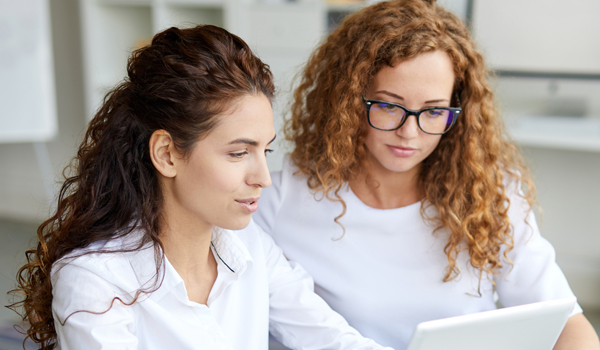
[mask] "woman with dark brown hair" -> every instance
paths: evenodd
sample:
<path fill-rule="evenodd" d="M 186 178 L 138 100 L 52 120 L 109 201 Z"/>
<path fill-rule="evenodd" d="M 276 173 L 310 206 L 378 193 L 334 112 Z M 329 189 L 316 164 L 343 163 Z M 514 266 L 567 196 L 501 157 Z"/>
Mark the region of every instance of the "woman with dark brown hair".
<path fill-rule="evenodd" d="M 271 184 L 265 157 L 275 136 L 271 105 L 274 89 L 271 73 L 240 38 L 214 26 L 199 26 L 191 29 L 171 28 L 156 35 L 150 45 L 134 52 L 128 63 L 128 78 L 107 95 L 105 102 L 91 122 L 75 159 L 74 168 L 60 190 L 56 213 L 38 228 L 39 245 L 26 253 L 29 262 L 19 270 L 17 295 L 25 298 L 12 305 L 30 325 L 26 335 L 45 349 L 267 349 L 269 331 L 290 348 L 333 349 L 381 349 L 373 341 L 363 338 L 312 291 L 312 281 L 302 268 L 287 261 L 272 240 L 250 220 L 262 190 Z"/>
<path fill-rule="evenodd" d="M 431 0 L 397 0 L 375 4 L 348 16 L 312 54 L 295 92 L 291 118 L 287 123 L 286 136 L 295 146 L 282 171 L 272 174 L 273 186 L 264 192 L 255 221 L 272 236 L 290 260 L 300 262 L 315 279 L 315 290 L 358 331 L 382 344 L 404 349 L 419 322 L 495 309 L 498 303 L 509 306 L 574 296 L 555 259 L 553 247 L 541 237 L 531 210 L 536 190 L 517 148 L 507 137 L 490 87 L 484 61 L 463 22 Z M 600 349 L 597 336 L 577 304 L 555 349 Z"/>

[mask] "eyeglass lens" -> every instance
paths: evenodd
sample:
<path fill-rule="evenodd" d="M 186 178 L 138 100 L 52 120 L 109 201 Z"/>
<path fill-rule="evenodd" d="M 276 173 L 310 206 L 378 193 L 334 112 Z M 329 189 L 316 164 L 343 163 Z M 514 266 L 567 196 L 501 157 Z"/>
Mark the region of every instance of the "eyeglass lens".
<path fill-rule="evenodd" d="M 373 126 L 379 129 L 386 130 L 395 130 L 403 122 L 406 117 L 406 112 L 401 108 L 390 104 L 382 103 L 372 103 L 370 110 L 370 121 Z M 454 115 L 452 111 L 444 109 L 432 109 L 421 112 L 418 121 L 421 128 L 424 132 L 435 134 L 440 134 L 445 132 L 452 126 Z"/>

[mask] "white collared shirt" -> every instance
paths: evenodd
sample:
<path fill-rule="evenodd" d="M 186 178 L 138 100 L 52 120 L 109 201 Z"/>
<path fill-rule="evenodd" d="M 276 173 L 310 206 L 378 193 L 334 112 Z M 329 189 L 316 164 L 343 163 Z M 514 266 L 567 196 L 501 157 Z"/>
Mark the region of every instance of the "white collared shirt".
<path fill-rule="evenodd" d="M 133 233 L 126 238 L 96 244 L 68 255 L 75 258 L 61 260 L 52 269 L 53 298 L 52 307 L 60 349 L 212 349 L 267 350 L 269 330 L 280 342 L 293 349 L 382 349 L 371 340 L 362 337 L 313 292 L 313 281 L 299 265 L 288 262 L 269 236 L 252 222 L 246 229 L 239 231 L 217 230 L 213 233 L 212 248 L 218 264 L 218 276 L 209 295 L 207 306 L 189 301 L 183 280 L 166 258 L 160 274 L 156 276 L 155 249 L 151 246 L 131 252 L 78 254 L 87 251 L 115 250 L 134 246 L 141 235 Z M 131 304 L 135 293 L 141 288 L 152 292 L 140 294 L 137 301 Z"/>

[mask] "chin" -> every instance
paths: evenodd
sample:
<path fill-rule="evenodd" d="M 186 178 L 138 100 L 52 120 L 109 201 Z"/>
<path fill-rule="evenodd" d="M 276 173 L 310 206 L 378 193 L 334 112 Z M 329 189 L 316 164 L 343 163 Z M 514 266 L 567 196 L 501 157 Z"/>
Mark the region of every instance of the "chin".
<path fill-rule="evenodd" d="M 406 162 L 404 161 L 400 162 L 396 159 L 385 162 L 380 162 L 381 166 L 388 171 L 393 172 L 400 173 L 409 171 L 417 165 L 412 163 L 414 162 Z"/>
<path fill-rule="evenodd" d="M 389 167 L 388 170 L 392 172 L 398 173 L 402 173 L 407 172 L 413 169 L 415 167 L 411 165 L 412 166 L 401 166 Z"/>
<path fill-rule="evenodd" d="M 241 230 L 247 227 L 249 224 L 251 220 L 251 215 L 247 215 L 247 217 L 241 218 L 237 218 L 221 225 L 218 225 L 219 227 L 230 230 Z"/>

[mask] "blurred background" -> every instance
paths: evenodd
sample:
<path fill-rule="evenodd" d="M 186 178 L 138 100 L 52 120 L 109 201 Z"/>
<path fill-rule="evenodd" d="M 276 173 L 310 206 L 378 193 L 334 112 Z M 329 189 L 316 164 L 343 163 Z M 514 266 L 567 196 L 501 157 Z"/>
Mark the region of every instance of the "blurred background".
<path fill-rule="evenodd" d="M 341 0 L 100 0 L 0 0 L 0 303 L 6 306 L 11 300 L 5 293 L 14 287 L 16 270 L 25 262 L 24 252 L 33 242 L 37 226 L 49 215 L 62 178 L 62 171 L 74 155 L 87 125 L 105 94 L 124 77 L 127 57 L 133 49 L 144 46 L 156 32 L 171 26 L 187 27 L 202 23 L 219 25 L 242 37 L 272 69 L 276 79 L 278 94 L 275 110 L 275 127 L 280 132 L 286 113 L 295 76 L 314 47 L 348 14 L 369 4 L 362 1 Z M 556 247 L 557 259 L 588 318 L 600 329 L 600 176 L 600 23 L 596 19 L 600 13 L 600 3 L 596 0 L 571 0 L 568 7 L 560 0 L 495 1 L 481 0 L 438 0 L 440 4 L 451 10 L 468 24 L 495 77 L 492 81 L 505 122 L 512 137 L 520 146 L 533 172 L 543 213 L 537 216 L 543 235 Z M 0 307 L 0 350 L 18 348 L 21 341 L 11 327 L 18 320 L 12 311 Z M 269 163 L 272 170 L 280 169 L 283 156 L 289 148 L 280 133 Z"/>

